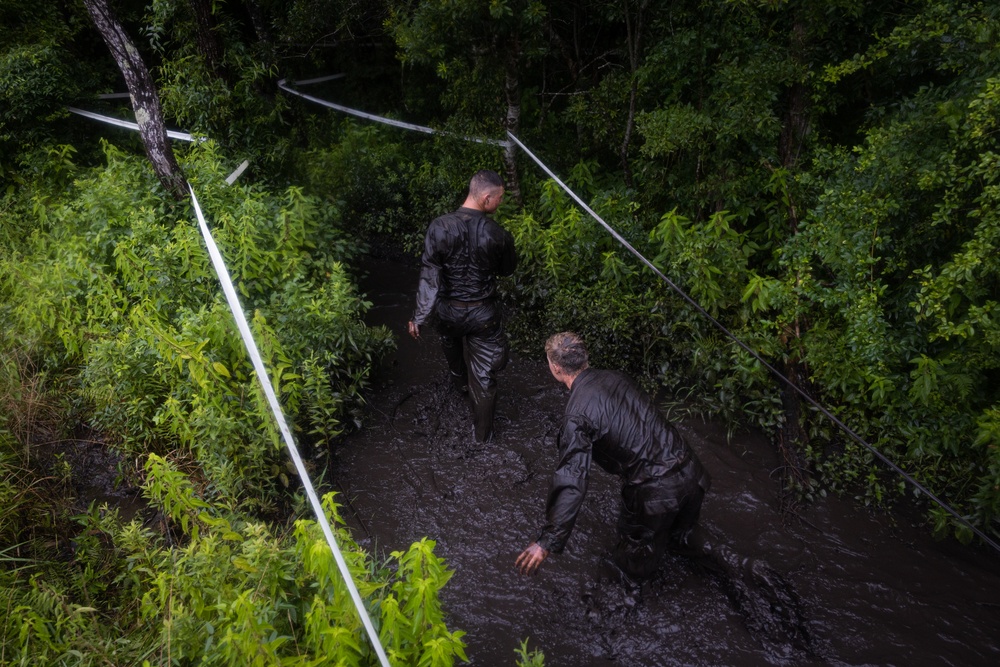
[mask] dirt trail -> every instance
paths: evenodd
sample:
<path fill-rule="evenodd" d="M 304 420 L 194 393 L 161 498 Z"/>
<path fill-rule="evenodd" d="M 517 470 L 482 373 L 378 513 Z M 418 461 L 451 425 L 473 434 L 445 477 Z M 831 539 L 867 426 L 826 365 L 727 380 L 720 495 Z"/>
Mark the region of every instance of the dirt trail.
<path fill-rule="evenodd" d="M 803 509 L 800 519 L 784 520 L 778 510 L 777 486 L 771 472 L 778 466 L 768 443 L 749 435 L 727 443 L 721 426 L 684 421 L 678 425 L 714 478 L 703 508 L 701 525 L 716 549 L 713 562 L 668 555 L 655 577 L 636 592 L 620 585 L 601 560 L 614 545 L 619 486 L 614 478 L 596 470 L 582 513 L 565 553 L 548 558 L 536 577 L 523 577 L 514 571 L 514 559 L 540 529 L 549 476 L 554 464 L 558 421 L 567 397 L 542 362 L 514 356 L 501 378 L 496 440 L 486 446 L 474 443 L 466 398 L 451 389 L 436 338 L 429 329 L 419 344 L 403 335 L 417 281 L 414 268 L 390 262 L 373 262 L 363 287 L 374 304 L 369 322 L 388 325 L 397 335 L 399 348 L 371 397 L 366 427 L 343 442 L 335 458 L 334 480 L 349 502 L 343 514 L 364 546 L 381 552 L 402 549 L 424 536 L 433 538 L 455 574 L 443 594 L 451 628 L 465 630 L 471 664 L 487 667 L 515 664 L 514 649 L 525 639 L 545 652 L 548 667 L 600 665 L 991 665 L 1000 663 L 1000 579 L 997 556 L 950 542 L 934 543 L 919 525 L 920 515 L 872 516 L 841 499 L 828 499 Z"/>

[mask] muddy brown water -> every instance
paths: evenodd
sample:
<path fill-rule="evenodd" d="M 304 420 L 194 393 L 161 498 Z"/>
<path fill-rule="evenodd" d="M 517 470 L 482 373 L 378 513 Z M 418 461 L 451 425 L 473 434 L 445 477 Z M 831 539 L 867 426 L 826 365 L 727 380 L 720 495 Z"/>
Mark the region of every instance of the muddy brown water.
<path fill-rule="evenodd" d="M 803 508 L 795 519 L 780 514 L 773 448 L 762 438 L 744 434 L 727 442 L 723 426 L 688 420 L 677 425 L 714 477 L 700 522 L 724 568 L 705 567 L 701 559 L 672 554 L 665 557 L 656 575 L 638 590 L 620 584 L 601 558 L 614 546 L 620 486 L 611 476 L 595 469 L 583 510 L 564 554 L 550 556 L 535 577 L 515 572 L 514 558 L 535 537 L 543 521 L 544 499 L 555 459 L 558 422 L 567 396 L 541 361 L 515 355 L 502 375 L 495 441 L 486 445 L 474 443 L 467 399 L 450 388 L 436 336 L 427 326 L 419 343 L 404 335 L 415 292 L 416 270 L 404 264 L 375 261 L 362 285 L 373 305 L 368 321 L 392 328 L 399 346 L 370 396 L 366 425 L 339 446 L 331 473 L 345 503 L 344 515 L 361 544 L 379 554 L 402 549 L 428 535 L 455 573 L 442 594 L 450 629 L 463 629 L 471 665 L 513 665 L 521 641 L 544 652 L 547 666 L 882 665 L 1000 665 L 1000 557 L 988 551 L 929 538 L 918 511 L 905 509 L 890 515 L 872 514 L 843 499 L 828 498 Z"/>

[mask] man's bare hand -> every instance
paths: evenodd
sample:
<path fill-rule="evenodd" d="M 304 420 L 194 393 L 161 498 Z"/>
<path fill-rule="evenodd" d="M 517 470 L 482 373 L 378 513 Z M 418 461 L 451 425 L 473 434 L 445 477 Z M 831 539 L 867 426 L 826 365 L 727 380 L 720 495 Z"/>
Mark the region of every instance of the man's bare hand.
<path fill-rule="evenodd" d="M 536 543 L 532 543 L 519 555 L 515 563 L 515 567 L 523 574 L 528 575 L 533 574 L 539 567 L 549 554 L 549 551 L 543 548 Z"/>
<path fill-rule="evenodd" d="M 408 332 L 411 337 L 415 339 L 419 340 L 420 336 L 419 326 L 412 319 L 408 323 Z"/>

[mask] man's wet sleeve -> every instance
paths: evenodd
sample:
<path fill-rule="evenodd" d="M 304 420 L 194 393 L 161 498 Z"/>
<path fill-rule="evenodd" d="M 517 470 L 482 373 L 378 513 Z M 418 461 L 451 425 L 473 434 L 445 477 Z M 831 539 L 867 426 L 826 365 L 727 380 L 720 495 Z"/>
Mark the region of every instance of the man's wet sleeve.
<path fill-rule="evenodd" d="M 431 223 L 425 238 L 424 249 L 421 261 L 422 265 L 418 286 L 416 304 L 413 320 L 417 325 L 423 325 L 428 319 L 433 311 L 436 304 L 440 287 L 440 279 L 443 266 L 440 257 L 440 247 L 443 241 L 436 221 Z"/>
<path fill-rule="evenodd" d="M 592 458 L 592 443 L 590 431 L 585 422 L 578 418 L 569 418 L 565 420 L 560 439 L 560 461 L 553 475 L 547 502 L 547 522 L 537 542 L 542 547 L 552 552 L 558 553 L 562 551 L 571 533 L 586 494 L 590 467 Z"/>

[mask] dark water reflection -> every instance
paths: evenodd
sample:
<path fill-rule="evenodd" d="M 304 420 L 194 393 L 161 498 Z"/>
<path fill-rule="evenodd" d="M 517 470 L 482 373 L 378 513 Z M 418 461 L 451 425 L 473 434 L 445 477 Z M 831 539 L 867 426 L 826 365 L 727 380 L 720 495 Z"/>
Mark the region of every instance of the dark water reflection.
<path fill-rule="evenodd" d="M 526 638 L 545 653 L 548 667 L 594 665 L 992 665 L 1000 662 L 1000 580 L 997 556 L 951 542 L 936 543 L 925 534 L 917 512 L 875 517 L 833 497 L 804 508 L 798 518 L 783 518 L 778 510 L 777 485 L 770 472 L 778 466 L 769 445 L 758 437 L 740 436 L 728 443 L 720 426 L 686 421 L 678 426 L 714 476 L 713 487 L 704 504 L 701 524 L 725 567 L 713 569 L 682 555 L 667 556 L 656 576 L 639 591 L 628 590 L 615 580 L 600 558 L 614 545 L 619 490 L 616 480 L 599 471 L 594 473 L 587 500 L 566 552 L 545 562 L 537 576 L 523 578 L 512 567 L 517 553 L 535 537 L 543 519 L 544 498 L 555 459 L 555 437 L 566 394 L 541 362 L 514 357 L 502 377 L 496 440 L 487 446 L 474 443 L 466 399 L 449 388 L 444 363 L 431 330 L 420 344 L 403 335 L 417 278 L 413 269 L 390 263 L 373 263 L 364 288 L 375 305 L 369 319 L 397 331 L 399 348 L 380 386 L 371 397 L 367 426 L 340 447 L 333 476 L 349 502 L 344 514 L 365 547 L 383 552 L 405 548 L 413 541 L 429 535 L 456 573 L 442 595 L 452 629 L 465 629 L 471 665 L 514 665 L 514 649 Z"/>

